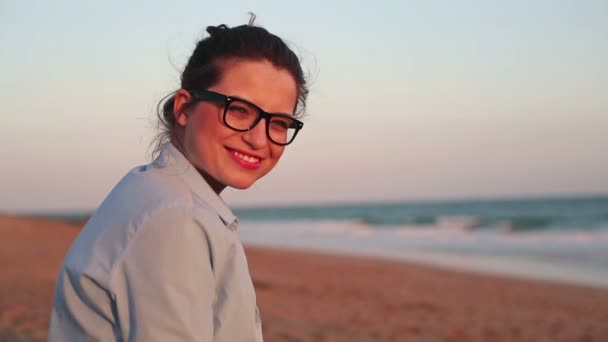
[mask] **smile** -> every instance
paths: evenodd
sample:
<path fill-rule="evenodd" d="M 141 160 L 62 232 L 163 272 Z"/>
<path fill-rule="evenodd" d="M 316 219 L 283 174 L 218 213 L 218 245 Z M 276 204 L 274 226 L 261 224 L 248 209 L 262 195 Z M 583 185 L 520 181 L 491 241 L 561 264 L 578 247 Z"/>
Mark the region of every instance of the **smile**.
<path fill-rule="evenodd" d="M 261 160 L 259 158 L 251 156 L 246 155 L 236 151 L 232 151 L 233 154 L 242 159 L 248 162 L 253 163 L 257 163 Z"/>
<path fill-rule="evenodd" d="M 255 169 L 259 167 L 260 166 L 261 158 L 243 153 L 229 148 L 227 148 L 227 149 L 229 153 L 233 158 L 238 163 L 242 166 L 249 169 Z"/>

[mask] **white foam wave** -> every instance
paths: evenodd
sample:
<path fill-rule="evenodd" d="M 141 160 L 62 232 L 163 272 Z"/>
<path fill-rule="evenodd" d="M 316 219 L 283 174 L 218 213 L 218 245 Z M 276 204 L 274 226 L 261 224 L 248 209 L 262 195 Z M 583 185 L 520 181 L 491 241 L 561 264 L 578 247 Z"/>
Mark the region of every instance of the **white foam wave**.
<path fill-rule="evenodd" d="M 355 220 L 351 221 L 331 221 L 272 221 L 242 222 L 240 230 L 247 232 L 252 231 L 261 232 L 279 232 L 283 234 L 293 235 L 310 234 L 333 235 L 338 234 L 369 235 L 374 233 L 374 229 L 365 224 Z"/>
<path fill-rule="evenodd" d="M 608 285 L 608 251 L 605 247 L 608 241 L 608 230 L 552 231 L 536 231 L 513 234 L 493 230 L 479 229 L 472 232 L 462 228 L 471 226 L 471 219 L 456 220 L 452 218 L 450 224 L 421 226 L 414 225 L 374 228 L 357 221 L 328 221 L 242 222 L 240 232 L 241 239 L 246 243 L 283 247 L 315 249 L 330 251 L 338 251 L 366 255 L 381 255 L 392 258 L 424 262 L 437 263 L 441 260 L 459 260 L 458 265 L 465 267 L 493 260 L 490 268 L 497 272 L 516 272 L 518 267 L 512 265 L 534 265 L 531 269 L 545 268 L 539 271 L 545 275 L 558 274 L 581 277 L 579 270 L 587 270 L 597 273 Z"/>
<path fill-rule="evenodd" d="M 480 220 L 475 216 L 441 216 L 437 218 L 435 225 L 443 230 L 452 231 L 468 231 L 472 230 L 480 225 Z"/>

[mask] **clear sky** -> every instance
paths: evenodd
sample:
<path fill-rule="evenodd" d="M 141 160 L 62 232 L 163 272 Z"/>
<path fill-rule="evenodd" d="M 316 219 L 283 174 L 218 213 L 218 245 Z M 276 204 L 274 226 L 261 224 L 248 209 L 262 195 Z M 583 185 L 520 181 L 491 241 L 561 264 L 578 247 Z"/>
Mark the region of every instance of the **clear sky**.
<path fill-rule="evenodd" d="M 608 193 L 608 1 L 568 1 L 316 1 L 174 1 L 33 1 L 1 0 L 0 5 L 0 176 L 0 211 L 94 209 L 129 168 L 149 162 L 149 143 L 154 135 L 156 101 L 179 86 L 179 72 L 207 25 L 247 23 L 249 10 L 258 14 L 257 23 L 295 44 L 311 76 L 312 85 L 305 127 L 273 172 L 247 191 L 227 190 L 224 195 L 231 204 L 250 205 L 355 201 L 440 199 Z"/>

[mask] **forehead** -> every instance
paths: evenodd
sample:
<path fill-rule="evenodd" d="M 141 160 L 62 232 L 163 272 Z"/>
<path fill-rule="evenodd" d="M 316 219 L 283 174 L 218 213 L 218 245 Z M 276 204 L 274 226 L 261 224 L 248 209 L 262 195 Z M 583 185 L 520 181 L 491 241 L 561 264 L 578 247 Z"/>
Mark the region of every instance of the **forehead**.
<path fill-rule="evenodd" d="M 295 80 L 287 70 L 275 66 L 267 60 L 241 60 L 237 59 L 223 63 L 221 67 L 222 71 L 220 81 L 208 89 L 247 100 L 268 112 L 293 113 L 297 99 L 297 88 Z"/>

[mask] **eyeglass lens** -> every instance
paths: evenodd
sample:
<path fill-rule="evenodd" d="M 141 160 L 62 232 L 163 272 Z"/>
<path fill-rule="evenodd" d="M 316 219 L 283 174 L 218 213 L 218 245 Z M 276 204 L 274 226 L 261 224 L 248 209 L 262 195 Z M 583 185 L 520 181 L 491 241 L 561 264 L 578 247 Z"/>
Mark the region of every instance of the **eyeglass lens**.
<path fill-rule="evenodd" d="M 260 111 L 256 108 L 242 101 L 235 100 L 230 102 L 225 113 L 225 121 L 227 125 L 234 129 L 244 131 L 253 128 L 260 115 Z M 283 144 L 291 142 L 297 130 L 295 127 L 297 127 L 294 120 L 288 117 L 278 116 L 272 116 L 269 123 L 267 123 L 267 134 L 269 139 L 276 143 Z"/>

